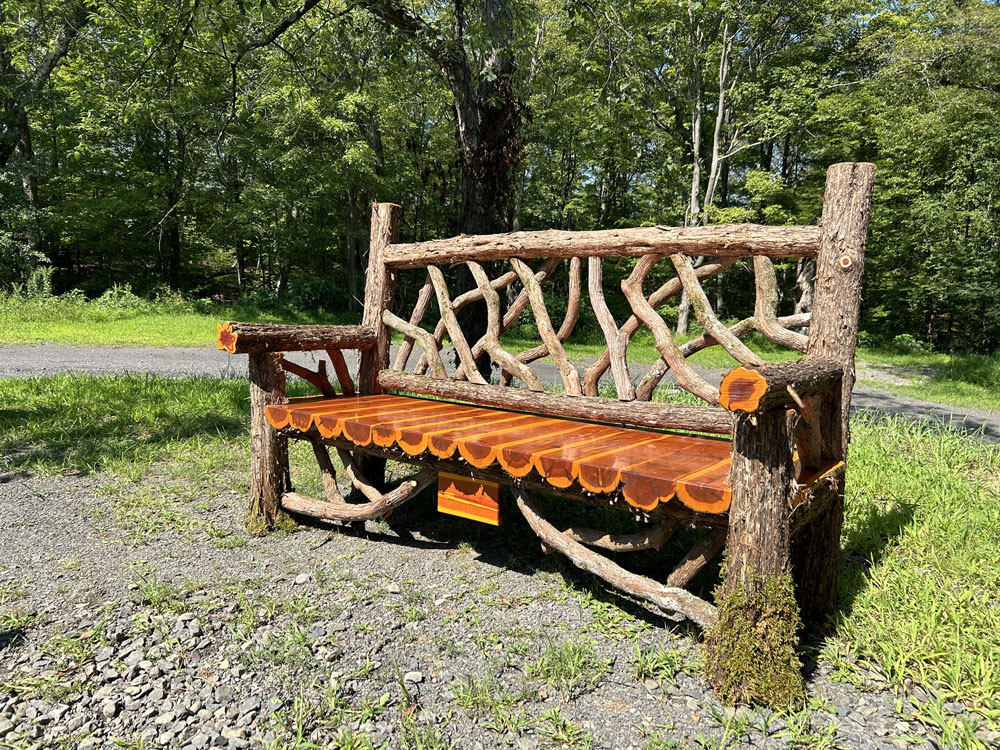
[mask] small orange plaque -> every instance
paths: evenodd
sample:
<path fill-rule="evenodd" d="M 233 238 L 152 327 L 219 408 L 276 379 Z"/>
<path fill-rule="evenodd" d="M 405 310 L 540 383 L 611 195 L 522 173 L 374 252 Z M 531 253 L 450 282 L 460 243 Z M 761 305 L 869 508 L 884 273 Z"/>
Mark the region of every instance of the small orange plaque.
<path fill-rule="evenodd" d="M 500 508 L 501 486 L 495 483 L 447 473 L 440 472 L 438 483 L 438 511 L 496 526 L 500 525 Z"/>

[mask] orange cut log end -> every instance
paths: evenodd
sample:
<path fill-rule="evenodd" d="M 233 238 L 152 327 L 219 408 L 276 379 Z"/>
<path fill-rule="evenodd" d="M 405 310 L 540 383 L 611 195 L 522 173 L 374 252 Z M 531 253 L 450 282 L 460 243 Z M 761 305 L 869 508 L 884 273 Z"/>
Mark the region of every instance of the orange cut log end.
<path fill-rule="evenodd" d="M 767 382 L 763 376 L 755 370 L 739 367 L 729 372 L 723 380 L 720 389 L 720 402 L 724 409 L 731 411 L 753 412 L 758 409 L 762 396 L 767 392 Z"/>
<path fill-rule="evenodd" d="M 231 322 L 227 322 L 217 325 L 217 349 L 224 350 L 231 354 L 235 353 L 238 334 L 232 331 Z"/>

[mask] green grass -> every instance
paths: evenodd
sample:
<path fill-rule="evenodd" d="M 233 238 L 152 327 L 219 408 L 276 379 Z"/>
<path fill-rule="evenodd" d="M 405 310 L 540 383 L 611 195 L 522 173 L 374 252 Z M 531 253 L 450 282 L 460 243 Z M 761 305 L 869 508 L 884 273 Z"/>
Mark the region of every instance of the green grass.
<path fill-rule="evenodd" d="M 264 309 L 251 304 L 217 304 L 207 300 L 187 300 L 173 298 L 151 301 L 135 296 L 126 288 L 115 288 L 96 300 L 87 300 L 78 294 L 31 297 L 0 293 L 0 344 L 55 343 L 78 345 L 125 346 L 136 345 L 161 346 L 206 346 L 214 343 L 217 324 L 228 319 L 254 322 L 340 324 L 357 322 L 359 315 L 343 312 L 301 312 L 290 308 Z"/>
<path fill-rule="evenodd" d="M 836 637 L 826 645 L 825 658 L 840 665 L 846 675 L 855 675 L 854 661 L 876 663 L 890 685 L 903 686 L 908 681 L 933 688 L 945 700 L 962 701 L 996 727 L 1000 721 L 1000 513 L 1000 449 L 934 426 L 893 418 L 855 417 L 850 466 L 847 476 L 847 514 L 844 531 L 845 563 L 840 576 L 840 610 L 835 621 Z"/>
<path fill-rule="evenodd" d="M 1000 354 L 956 354 L 896 355 L 885 353 L 886 364 L 897 365 L 902 373 L 912 379 L 908 384 L 889 384 L 879 381 L 865 381 L 870 385 L 887 389 L 894 393 L 933 402 L 969 408 L 1000 410 Z M 933 374 L 927 374 L 923 368 L 931 368 Z"/>
<path fill-rule="evenodd" d="M 863 683 L 883 674 L 882 682 L 901 689 L 913 683 L 935 691 L 939 698 L 920 706 L 918 720 L 961 745 L 970 728 L 939 706 L 951 699 L 965 703 L 990 727 L 1000 724 L 1000 537 L 1000 448 L 941 428 L 894 418 L 859 416 L 854 419 L 838 612 L 833 635 L 822 644 L 821 661 L 833 666 L 837 677 Z M 182 510 L 223 491 L 245 492 L 247 477 L 247 381 L 148 377 L 96 378 L 78 376 L 59 377 L 0 380 L 0 468 L 13 471 L 54 472 L 98 472 L 112 476 L 111 485 L 122 485 L 130 503 L 163 475 L 181 480 L 169 484 L 171 502 Z M 607 669 L 586 644 L 552 644 L 531 667 L 532 674 L 568 692 L 584 689 Z M 309 446 L 295 444 L 292 471 L 303 491 L 314 495 L 322 491 Z M 632 670 L 657 680 L 681 667 L 669 656 L 654 651 L 637 655 Z M 17 597 L 2 595 L 11 611 Z M 160 533 L 174 533 L 168 523 Z"/>

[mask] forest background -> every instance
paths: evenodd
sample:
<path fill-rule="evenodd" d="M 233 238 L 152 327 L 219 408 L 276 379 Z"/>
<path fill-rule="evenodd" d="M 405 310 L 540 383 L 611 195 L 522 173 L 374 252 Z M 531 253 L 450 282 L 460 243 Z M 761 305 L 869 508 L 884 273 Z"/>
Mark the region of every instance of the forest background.
<path fill-rule="evenodd" d="M 518 229 L 587 229 L 655 224 L 690 225 L 749 221 L 768 224 L 815 223 L 827 165 L 839 161 L 872 161 L 878 168 L 866 277 L 861 343 L 950 352 L 995 352 L 1000 342 L 1000 5 L 986 1 L 790 0 L 482 0 L 442 2 L 387 0 L 136 0 L 1 0 L 0 22 L 0 294 L 19 295 L 242 301 L 262 309 L 325 310 L 344 318 L 356 316 L 363 293 L 369 201 L 392 201 L 404 206 L 403 241 Z M 706 289 L 725 317 L 736 317 L 753 299 L 748 269 L 732 268 Z M 790 261 L 778 268 L 787 286 L 781 309 L 809 308 L 811 268 Z M 683 333 L 685 309 L 668 311 Z"/>

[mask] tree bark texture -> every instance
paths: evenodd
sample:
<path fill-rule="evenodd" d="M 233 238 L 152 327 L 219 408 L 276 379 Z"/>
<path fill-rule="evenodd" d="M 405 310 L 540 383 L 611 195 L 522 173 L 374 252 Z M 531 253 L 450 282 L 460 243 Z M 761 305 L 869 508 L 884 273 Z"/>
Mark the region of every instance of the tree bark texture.
<path fill-rule="evenodd" d="M 840 363 L 843 371 L 841 389 L 816 396 L 810 404 L 818 437 L 820 458 L 846 461 L 849 439 L 849 414 L 851 395 L 855 381 L 855 356 L 862 288 L 865 250 L 875 172 L 875 165 L 863 163 L 833 164 L 828 170 L 823 209 L 822 231 L 814 289 L 813 310 L 807 351 L 809 356 L 832 359 Z M 817 621 L 832 612 L 835 603 L 844 510 L 844 492 L 842 482 L 829 489 L 831 496 L 825 511 L 805 525 L 798 534 L 793 550 L 797 596 L 803 616 Z"/>
<path fill-rule="evenodd" d="M 590 550 L 557 529 L 541 516 L 527 492 L 520 490 L 517 494 L 517 504 L 529 525 L 547 547 L 559 552 L 569 558 L 574 565 L 601 578 L 616 588 L 653 604 L 666 612 L 681 614 L 703 627 L 711 626 L 718 620 L 715 607 L 682 588 L 668 587 L 653 580 L 630 572 L 601 555 Z"/>
<path fill-rule="evenodd" d="M 274 353 L 259 352 L 250 354 L 249 363 L 251 422 L 250 427 L 251 449 L 251 489 L 245 519 L 248 532 L 254 536 L 264 535 L 277 524 L 288 519 L 280 509 L 280 497 L 291 489 L 288 459 L 288 447 L 287 438 L 277 433 L 267 420 L 265 414 L 266 405 L 285 402 L 285 376 L 280 364 L 280 355 Z"/>
<path fill-rule="evenodd" d="M 412 268 L 468 261 L 505 260 L 515 256 L 522 259 L 543 258 L 566 258 L 578 256 L 625 257 L 676 254 L 736 257 L 754 255 L 781 257 L 815 256 L 819 250 L 820 228 L 813 226 L 770 226 L 739 224 L 702 227 L 647 227 L 583 231 L 552 230 L 464 236 L 409 244 L 394 244 L 385 249 L 384 260 L 391 268 Z"/>
<path fill-rule="evenodd" d="M 286 325 L 278 324 L 246 323 L 230 321 L 217 326 L 217 347 L 233 354 L 248 353 L 306 351 L 343 348 L 365 350 L 373 349 L 377 342 L 375 328 L 368 326 Z"/>
<path fill-rule="evenodd" d="M 733 457 L 730 474 L 732 492 L 724 578 L 715 596 L 720 615 L 719 624 L 708 633 L 705 643 L 705 668 L 716 691 L 724 701 L 778 705 L 801 699 L 804 691 L 796 649 L 799 621 L 791 580 L 791 537 L 789 499 L 795 497 L 795 472 L 792 460 L 792 439 L 784 409 L 750 415 L 737 413 L 734 424 Z"/>
<path fill-rule="evenodd" d="M 394 295 L 395 275 L 386 264 L 384 255 L 386 247 L 397 240 L 403 211 L 399 205 L 390 203 L 372 203 L 372 211 L 368 263 L 362 325 L 376 332 L 375 345 L 360 355 L 358 381 L 358 392 L 363 395 L 378 393 L 380 389 L 377 379 L 379 371 L 388 367 L 391 341 L 390 330 L 383 322 L 383 312 L 392 312 Z M 385 465 L 384 459 L 369 457 L 362 462 L 361 470 L 376 487 L 384 487 Z"/>
<path fill-rule="evenodd" d="M 813 311 L 807 352 L 810 356 L 835 359 L 843 366 L 843 378 L 838 413 L 829 415 L 830 420 L 838 420 L 841 426 L 838 444 L 835 440 L 828 445 L 831 458 L 846 459 L 849 434 L 847 427 L 852 390 L 855 382 L 854 360 L 859 321 L 865 251 L 875 171 L 874 164 L 858 163 L 833 164 L 828 170 L 823 208 L 822 231 L 817 266 Z M 822 429 L 823 435 L 836 436 L 835 431 Z"/>

